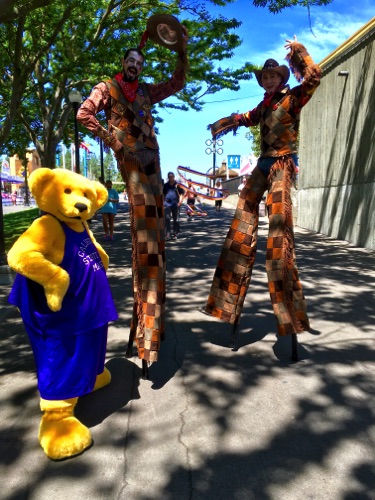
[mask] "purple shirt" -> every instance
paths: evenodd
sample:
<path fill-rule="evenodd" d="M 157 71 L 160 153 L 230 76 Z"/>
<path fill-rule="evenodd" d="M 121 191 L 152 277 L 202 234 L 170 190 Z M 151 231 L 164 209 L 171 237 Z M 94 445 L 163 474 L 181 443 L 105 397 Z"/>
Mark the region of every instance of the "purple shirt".
<path fill-rule="evenodd" d="M 62 225 L 66 238 L 63 260 L 59 266 L 67 271 L 70 277 L 70 284 L 62 303 L 61 311 L 54 312 L 48 307 L 43 287 L 37 283 L 18 274 L 16 278 L 8 301 L 19 308 L 24 322 L 37 329 L 54 336 L 69 335 L 74 335 L 85 332 L 117 319 L 117 315 L 103 263 L 97 250 L 86 230 L 82 234 L 72 230 L 63 222 Z"/>
<path fill-rule="evenodd" d="M 69 228 L 66 224 L 61 223 L 66 237 L 63 260 L 61 265 L 69 274 L 71 280 L 60 311 L 54 312 L 48 308 L 43 286 L 19 274 L 17 275 L 8 301 L 19 308 L 32 346 L 38 377 L 38 387 L 42 398 L 49 400 L 60 400 L 82 396 L 92 391 L 97 375 L 103 372 L 106 352 L 108 322 L 118 318 L 104 267 L 97 250 L 86 231 L 78 233 Z"/>

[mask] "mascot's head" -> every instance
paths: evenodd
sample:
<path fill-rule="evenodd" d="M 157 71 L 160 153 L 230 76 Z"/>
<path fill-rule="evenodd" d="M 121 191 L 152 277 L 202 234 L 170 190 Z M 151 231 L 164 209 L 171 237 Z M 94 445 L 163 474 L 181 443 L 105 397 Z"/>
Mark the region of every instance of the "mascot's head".
<path fill-rule="evenodd" d="M 79 174 L 63 169 L 38 168 L 30 174 L 29 182 L 29 186 L 39 208 L 43 211 L 51 214 L 60 220 L 66 222 L 71 222 L 79 220 L 85 221 L 91 218 L 99 208 L 101 208 L 107 201 L 108 193 L 105 187 L 97 181 L 91 181 Z"/>

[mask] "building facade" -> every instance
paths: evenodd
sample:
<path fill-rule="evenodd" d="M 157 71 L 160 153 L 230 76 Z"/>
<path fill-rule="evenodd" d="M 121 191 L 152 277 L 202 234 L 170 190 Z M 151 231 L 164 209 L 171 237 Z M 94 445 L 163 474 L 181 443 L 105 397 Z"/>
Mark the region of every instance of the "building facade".
<path fill-rule="evenodd" d="M 301 118 L 299 156 L 300 173 L 299 177 L 297 225 L 339 239 L 348 241 L 358 246 L 375 250 L 375 74 L 375 17 L 320 63 L 323 72 L 321 83 L 312 100 L 304 109 Z"/>
<path fill-rule="evenodd" d="M 36 149 L 28 149 L 26 153 L 27 167 L 28 172 L 30 175 L 33 171 L 41 166 L 40 162 L 40 158 L 38 154 Z M 11 157 L 10 156 L 9 160 L 11 175 L 18 176 L 24 176 L 24 170 L 25 168 L 22 161 L 19 159 L 18 155 L 15 155 Z"/>

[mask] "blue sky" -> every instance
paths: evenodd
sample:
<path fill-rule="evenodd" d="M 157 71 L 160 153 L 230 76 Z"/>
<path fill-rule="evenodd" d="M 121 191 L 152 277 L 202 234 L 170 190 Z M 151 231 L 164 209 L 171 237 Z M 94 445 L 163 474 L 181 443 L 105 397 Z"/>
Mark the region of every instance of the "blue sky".
<path fill-rule="evenodd" d="M 319 62 L 352 35 L 375 15 L 375 0 L 335 0 L 328 6 L 311 8 L 312 34 L 310 30 L 307 9 L 299 8 L 290 8 L 276 15 L 263 8 L 255 8 L 250 0 L 237 0 L 232 4 L 223 8 L 210 8 L 211 11 L 219 12 L 227 18 L 235 18 L 244 21 L 238 32 L 243 41 L 242 45 L 235 51 L 235 57 L 222 63 L 222 67 L 239 68 L 246 60 L 252 63 L 262 65 L 266 59 L 272 57 L 282 64 L 286 54 L 284 46 L 286 39 L 297 35 L 298 40 L 306 46 L 315 62 Z M 255 107 L 263 98 L 263 91 L 254 78 L 247 82 L 243 82 L 239 91 L 221 91 L 206 98 L 207 102 L 202 111 L 190 111 L 186 112 L 174 110 L 160 112 L 164 122 L 158 125 L 163 177 L 171 170 L 176 172 L 178 164 L 203 172 L 212 167 L 213 156 L 205 154 L 205 140 L 210 138 L 210 133 L 206 129 L 206 125 L 234 112 L 245 112 Z M 216 155 L 216 165 L 220 166 L 223 159 L 230 155 L 248 155 L 251 151 L 251 142 L 245 138 L 246 128 L 241 128 L 235 137 L 230 134 L 224 136 L 223 155 Z M 293 86 L 297 83 L 292 77 L 289 82 Z M 176 97 L 171 97 L 168 102 L 177 102 Z"/>
<path fill-rule="evenodd" d="M 247 61 L 262 66 L 265 60 L 271 57 L 283 65 L 286 52 L 284 45 L 287 38 L 292 39 L 294 34 L 306 47 L 317 64 L 351 36 L 375 15 L 375 0 L 335 0 L 327 6 L 311 8 L 312 33 L 310 29 L 307 8 L 289 8 L 278 14 L 271 14 L 266 8 L 255 8 L 250 0 L 237 0 L 224 7 L 217 7 L 207 4 L 207 8 L 210 12 L 243 21 L 237 32 L 243 41 L 242 45 L 236 49 L 234 57 L 219 64 L 224 68 L 239 68 Z M 160 115 L 164 121 L 158 125 L 160 152 L 163 177 L 165 180 L 169 170 L 176 172 L 179 165 L 186 166 L 204 173 L 212 168 L 213 156 L 205 154 L 206 146 L 205 141 L 211 137 L 206 125 L 234 112 L 242 113 L 254 108 L 263 98 L 263 90 L 254 78 L 249 81 L 241 83 L 241 88 L 237 92 L 225 90 L 206 97 L 207 102 L 201 111 L 161 110 Z M 244 137 L 247 129 L 243 127 L 234 138 L 232 134 L 224 135 L 223 156 L 216 155 L 216 166 L 219 167 L 229 154 L 245 156 L 251 154 L 251 142 Z M 94 152 L 99 156 L 98 146 L 89 136 L 84 141 L 91 144 Z M 289 84 L 293 86 L 298 83 L 291 77 Z M 172 96 L 168 101 L 177 102 L 177 98 Z M 202 178 L 193 178 L 198 181 Z M 313 99 L 309 105 L 313 105 Z"/>

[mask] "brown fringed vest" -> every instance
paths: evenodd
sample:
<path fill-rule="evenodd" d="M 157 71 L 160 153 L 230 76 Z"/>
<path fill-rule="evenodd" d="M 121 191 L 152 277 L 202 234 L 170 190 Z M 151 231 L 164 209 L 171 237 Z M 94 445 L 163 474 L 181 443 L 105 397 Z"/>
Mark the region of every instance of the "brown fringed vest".
<path fill-rule="evenodd" d="M 139 84 L 135 101 L 131 103 L 124 96 L 116 80 L 113 79 L 106 82 L 111 98 L 111 108 L 106 111 L 106 116 L 109 126 L 109 131 L 114 130 L 118 139 L 124 146 L 126 152 L 134 152 L 146 148 L 155 149 L 159 149 L 153 126 L 154 122 L 151 113 L 151 102 L 145 84 Z"/>

